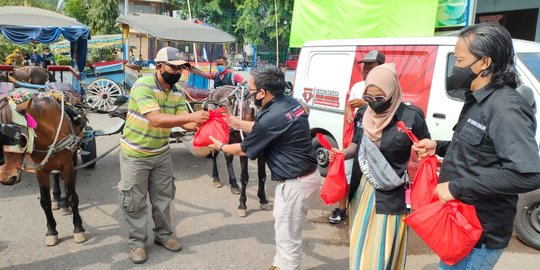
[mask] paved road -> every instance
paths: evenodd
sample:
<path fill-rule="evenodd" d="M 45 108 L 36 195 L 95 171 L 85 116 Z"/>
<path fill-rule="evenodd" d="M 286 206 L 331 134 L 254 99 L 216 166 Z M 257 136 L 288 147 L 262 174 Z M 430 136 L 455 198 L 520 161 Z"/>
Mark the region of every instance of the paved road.
<path fill-rule="evenodd" d="M 60 243 L 53 247 L 45 247 L 44 242 L 46 228 L 45 217 L 40 207 L 38 187 L 34 176 L 26 175 L 21 183 L 10 187 L 0 186 L 0 269 L 130 269 L 135 266 L 128 260 L 125 225 L 117 203 L 117 192 L 115 187 L 119 180 L 118 151 L 114 152 L 98 162 L 96 169 L 83 169 L 78 172 L 78 190 L 81 214 L 88 238 L 87 243 L 75 244 L 72 235 L 71 216 L 63 216 L 59 210 L 54 212 L 58 225 Z M 209 174 L 211 167 L 210 160 L 194 158 L 182 144 L 175 144 L 172 151 L 177 188 L 176 197 L 172 207 L 172 216 L 174 228 L 185 249 L 176 255 L 152 244 L 153 239 L 150 225 L 148 246 L 149 261 L 137 269 L 267 269 L 271 263 L 274 252 L 273 225 L 272 213 L 258 209 L 256 182 L 252 176 L 248 188 L 248 199 L 249 217 L 243 218 L 235 216 L 239 197 L 230 193 L 228 184 L 220 189 L 213 188 Z M 326 222 L 332 206 L 324 206 L 318 199 L 309 212 L 309 221 L 304 232 L 304 269 L 348 269 L 348 250 L 347 223 L 334 226 Z M 496 269 L 539 269 L 540 261 L 539 252 L 525 247 L 517 241 L 513 241 L 511 250 L 516 251 L 505 253 Z M 409 242 L 408 269 L 436 269 L 437 258 L 413 235 Z M 116 121 L 102 115 L 91 115 L 91 125 L 96 129 L 110 126 Z M 119 141 L 118 136 L 98 138 L 98 153 L 102 153 Z M 272 201 L 275 184 L 267 183 L 267 193 Z M 227 178 L 223 160 L 220 156 L 222 183 Z M 256 170 L 254 163 L 250 163 L 250 174 L 255 175 Z"/>

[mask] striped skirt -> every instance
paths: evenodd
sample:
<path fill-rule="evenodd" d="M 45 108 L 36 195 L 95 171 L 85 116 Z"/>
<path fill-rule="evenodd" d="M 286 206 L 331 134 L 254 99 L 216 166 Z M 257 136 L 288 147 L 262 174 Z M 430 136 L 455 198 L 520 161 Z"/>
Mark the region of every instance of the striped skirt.
<path fill-rule="evenodd" d="M 353 270 L 398 270 L 405 269 L 408 230 L 403 220 L 407 214 L 396 215 L 376 214 L 375 207 L 375 189 L 362 177 L 359 187 L 354 197 L 349 206 L 349 218 L 351 222 L 350 233 L 349 269 Z"/>

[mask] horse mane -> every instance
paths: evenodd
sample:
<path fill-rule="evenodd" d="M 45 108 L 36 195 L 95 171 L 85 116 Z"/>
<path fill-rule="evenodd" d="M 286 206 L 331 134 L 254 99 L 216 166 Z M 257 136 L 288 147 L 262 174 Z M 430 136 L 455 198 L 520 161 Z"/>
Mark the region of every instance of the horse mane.
<path fill-rule="evenodd" d="M 9 105 L 9 101 L 7 96 L 0 96 L 0 123 L 5 124 L 11 123 L 12 117 L 11 109 Z"/>

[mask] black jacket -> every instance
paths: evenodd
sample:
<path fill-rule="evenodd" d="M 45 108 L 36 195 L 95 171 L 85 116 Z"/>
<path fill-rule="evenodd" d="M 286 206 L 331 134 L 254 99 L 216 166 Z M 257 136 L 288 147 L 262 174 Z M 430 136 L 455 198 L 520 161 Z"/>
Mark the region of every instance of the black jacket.
<path fill-rule="evenodd" d="M 431 138 L 424 118 L 422 110 L 415 106 L 401 103 L 390 124 L 384 128 L 381 141 L 380 150 L 394 170 L 395 170 L 398 176 L 402 176 L 406 169 L 410 158 L 412 142 L 404 132 L 398 130 L 396 123 L 400 120 L 403 121 L 406 127 L 411 129 L 418 139 Z M 403 185 L 388 191 L 380 190 L 376 190 L 375 194 L 376 198 L 376 214 L 401 214 L 410 211 L 406 208 L 405 199 L 405 186 Z M 355 154 L 350 186 L 349 201 L 356 195 L 362 174 L 358 163 L 358 156 Z M 357 153 L 363 134 L 362 121 L 367 105 L 359 109 L 355 117 L 354 122 L 356 126 L 353 142 L 357 144 Z"/>

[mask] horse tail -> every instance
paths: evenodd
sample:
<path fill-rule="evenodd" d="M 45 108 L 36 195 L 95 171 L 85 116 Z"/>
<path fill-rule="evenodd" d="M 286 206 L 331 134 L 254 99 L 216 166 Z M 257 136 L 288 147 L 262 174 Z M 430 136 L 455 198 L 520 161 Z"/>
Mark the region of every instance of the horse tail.
<path fill-rule="evenodd" d="M 8 97 L 6 96 L 2 97 L 0 97 L 0 123 L 6 124 L 10 123 L 12 118 L 11 109 L 8 101 Z"/>

